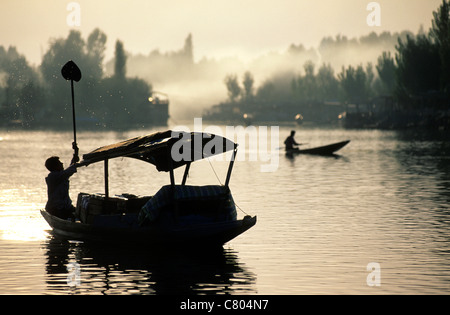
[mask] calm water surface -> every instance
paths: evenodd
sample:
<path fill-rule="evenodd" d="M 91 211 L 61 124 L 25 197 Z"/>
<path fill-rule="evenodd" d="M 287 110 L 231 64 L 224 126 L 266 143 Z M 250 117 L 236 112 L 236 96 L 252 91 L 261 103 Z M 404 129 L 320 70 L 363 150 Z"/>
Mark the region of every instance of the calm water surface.
<path fill-rule="evenodd" d="M 230 184 L 241 218 L 246 213 L 259 216 L 255 227 L 224 246 L 223 250 L 204 252 L 198 250 L 153 252 L 144 252 L 131 248 L 95 246 L 76 241 L 61 240 L 48 233 L 49 227 L 38 212 L 46 203 L 46 193 L 44 160 L 51 155 L 59 155 L 67 165 L 71 157 L 71 133 L 0 131 L 0 294 L 311 294 L 450 294 L 450 139 L 443 134 L 404 133 L 387 131 L 354 131 L 297 127 L 297 141 L 317 145 L 350 139 L 351 143 L 335 157 L 299 156 L 287 158 L 282 151 L 273 152 L 279 160 L 277 171 L 269 173 L 260 173 L 261 161 L 250 161 L 251 149 L 246 150 L 247 159 L 236 163 Z M 159 173 L 151 166 L 139 161 L 121 159 L 110 162 L 110 194 L 130 193 L 148 195 L 169 181 L 167 173 Z M 78 192 L 103 192 L 103 165 L 94 165 L 79 170 L 71 179 L 71 196 L 75 201 Z M 79 132 L 78 139 L 81 155 L 99 146 L 153 131 L 138 130 L 126 132 Z M 223 184 L 228 162 L 205 161 L 192 166 L 189 182 L 193 184 L 219 184 L 212 167 Z M 380 265 L 378 286 L 369 286 L 367 265 L 374 262 Z M 292 127 L 280 127 L 280 146 Z"/>

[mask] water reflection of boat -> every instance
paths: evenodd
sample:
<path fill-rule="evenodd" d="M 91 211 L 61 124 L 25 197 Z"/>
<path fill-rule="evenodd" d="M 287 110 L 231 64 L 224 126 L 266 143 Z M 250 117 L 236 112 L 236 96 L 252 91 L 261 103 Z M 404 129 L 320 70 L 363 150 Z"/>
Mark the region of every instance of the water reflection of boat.
<path fill-rule="evenodd" d="M 188 244 L 192 246 L 211 245 L 222 245 L 241 234 L 256 224 L 256 217 L 246 216 L 238 221 L 235 205 L 228 185 L 237 149 L 237 144 L 225 138 L 215 135 L 200 133 L 172 132 L 171 130 L 135 138 L 99 148 L 85 155 L 79 165 L 84 166 L 103 161 L 105 170 L 105 194 L 80 193 L 78 196 L 75 222 L 58 218 L 42 210 L 42 215 L 52 228 L 55 234 L 74 239 L 107 242 L 128 242 L 139 243 L 150 246 Z M 113 197 L 109 197 L 108 160 L 120 157 L 128 157 L 138 159 L 155 165 L 158 171 L 170 172 L 170 185 L 163 186 L 154 196 L 139 197 L 129 194 Z M 233 152 L 228 171 L 225 185 L 193 186 L 185 185 L 191 162 L 228 151 Z M 174 169 L 184 166 L 186 167 L 181 185 L 175 185 Z M 183 158 L 175 157 L 171 151 L 182 148 Z"/>
<path fill-rule="evenodd" d="M 122 294 L 178 295 L 201 294 L 255 294 L 256 275 L 247 268 L 240 260 L 237 252 L 228 248 L 213 248 L 206 251 L 199 249 L 181 249 L 175 250 L 157 249 L 150 251 L 142 251 L 140 246 L 133 246 L 129 244 L 121 246 L 67 241 L 57 236 L 49 237 L 45 245 L 46 255 L 46 294 L 66 294 L 70 292 L 78 294 L 103 294 L 107 295 Z M 79 282 L 68 282 L 77 280 L 77 274 Z"/>
<path fill-rule="evenodd" d="M 340 142 L 331 144 L 307 149 L 300 149 L 288 150 L 287 149 L 286 154 L 304 154 L 325 155 L 331 155 L 342 148 L 350 142 L 350 140 Z"/>

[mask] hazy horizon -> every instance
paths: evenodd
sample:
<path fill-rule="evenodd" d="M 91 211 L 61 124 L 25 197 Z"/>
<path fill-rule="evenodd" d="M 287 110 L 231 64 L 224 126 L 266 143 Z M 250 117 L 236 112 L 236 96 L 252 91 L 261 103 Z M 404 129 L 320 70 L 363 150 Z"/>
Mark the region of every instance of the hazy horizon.
<path fill-rule="evenodd" d="M 162 53 L 177 51 L 181 49 L 188 34 L 192 34 L 194 62 L 199 63 L 203 59 L 224 61 L 202 65 L 195 75 L 189 75 L 187 80 L 180 75 L 180 69 L 161 68 L 164 64 L 156 66 L 158 73 L 144 57 L 139 64 L 136 58 L 127 58 L 127 75 L 143 78 L 157 90 L 167 93 L 170 97 L 170 107 L 171 117 L 199 116 L 205 108 L 226 99 L 227 93 L 223 80 L 226 75 L 232 73 L 241 77 L 245 71 L 252 71 L 256 88 L 278 73 L 288 72 L 293 75 L 302 71 L 308 56 L 285 59 L 279 56 L 287 51 L 290 45 L 303 46 L 307 50 L 317 50 L 322 39 L 339 35 L 352 39 L 373 33 L 380 34 L 384 32 L 399 33 L 406 31 L 417 33 L 421 27 L 426 31 L 430 30 L 433 11 L 437 10 L 443 0 L 379 0 L 381 26 L 370 26 L 367 21 L 369 0 L 320 0 L 316 1 L 298 0 L 216 0 L 212 1 L 198 0 L 185 1 L 169 0 L 159 3 L 143 0 L 118 1 L 56 0 L 2 0 L 0 6 L 0 26 L 3 31 L 0 40 L 0 45 L 6 48 L 13 46 L 34 66 L 39 66 L 43 56 L 48 50 L 52 39 L 67 38 L 70 31 L 77 30 L 85 40 L 96 27 L 107 35 L 104 66 L 113 59 L 115 42 L 121 39 L 127 54 L 149 56 L 150 52 L 157 50 Z M 383 52 L 347 50 L 340 54 L 331 53 L 331 58 L 341 57 L 341 62 L 334 66 L 336 71 L 343 65 L 372 62 Z M 67 18 L 75 12 L 67 9 L 71 2 L 80 7 L 80 25 L 69 25 Z M 317 67 L 323 62 L 318 56 Z"/>
<path fill-rule="evenodd" d="M 0 5 L 0 25 L 3 31 L 0 43 L 4 47 L 15 46 L 19 53 L 23 54 L 31 64 L 39 65 L 43 55 L 49 47 L 49 41 L 53 38 L 65 38 L 71 29 L 78 30 L 86 37 L 95 27 L 101 29 L 108 37 L 105 61 L 112 59 L 114 52 L 114 44 L 117 39 L 123 41 L 126 49 L 129 53 L 146 55 L 150 52 L 157 49 L 163 52 L 177 50 L 188 34 L 192 32 L 194 39 L 194 57 L 196 61 L 206 58 L 238 57 L 244 61 L 248 61 L 267 53 L 284 51 L 292 44 L 301 44 L 308 48 L 317 48 L 322 38 L 339 34 L 352 38 L 366 35 L 371 32 L 381 33 L 385 31 L 393 32 L 410 31 L 416 33 L 422 25 L 426 31 L 431 27 L 432 12 L 438 8 L 442 0 L 384 0 L 376 1 L 381 6 L 381 26 L 368 26 L 366 19 L 370 13 L 366 6 L 372 1 L 352 0 L 335 1 L 331 0 L 310 1 L 302 0 L 282 0 L 278 1 L 260 0 L 239 1 L 235 0 L 194 1 L 169 0 L 162 3 L 153 3 L 144 0 L 120 1 L 98 0 L 94 2 L 85 0 L 72 1 L 50 0 L 35 1 L 21 0 L 3 0 Z M 67 17 L 71 12 L 67 10 L 67 5 L 72 2 L 78 3 L 80 7 L 80 26 L 68 26 Z"/>

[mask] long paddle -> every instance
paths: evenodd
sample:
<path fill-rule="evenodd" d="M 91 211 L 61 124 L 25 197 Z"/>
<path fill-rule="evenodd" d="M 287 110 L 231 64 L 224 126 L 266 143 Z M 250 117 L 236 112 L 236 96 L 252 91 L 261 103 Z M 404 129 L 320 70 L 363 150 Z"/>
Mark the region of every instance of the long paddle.
<path fill-rule="evenodd" d="M 74 160 L 76 156 L 77 161 L 74 162 L 78 162 L 78 150 L 76 138 L 76 122 L 75 113 L 74 90 L 74 86 L 73 81 L 78 82 L 81 78 L 82 77 L 81 72 L 77 65 L 71 60 L 70 59 L 63 67 L 61 71 L 62 76 L 67 80 L 71 81 L 72 108 L 73 122 L 73 126 L 74 140 L 73 144 L 74 154 Z"/>
<path fill-rule="evenodd" d="M 285 148 L 285 146 L 280 146 L 282 147 L 278 147 L 275 149 L 280 150 Z M 310 143 L 299 143 L 301 144 L 297 144 L 300 145 L 307 145 Z"/>

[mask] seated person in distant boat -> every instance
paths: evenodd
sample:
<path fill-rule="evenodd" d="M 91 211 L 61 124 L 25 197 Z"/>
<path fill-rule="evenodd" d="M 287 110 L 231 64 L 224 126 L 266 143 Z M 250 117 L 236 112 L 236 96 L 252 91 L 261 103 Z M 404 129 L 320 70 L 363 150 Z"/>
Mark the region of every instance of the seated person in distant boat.
<path fill-rule="evenodd" d="M 71 164 L 66 170 L 57 156 L 52 156 L 46 160 L 45 165 L 50 172 L 46 178 L 48 196 L 48 200 L 45 208 L 48 213 L 63 219 L 74 219 L 74 214 L 75 208 L 72 204 L 69 194 L 69 178 L 77 171 L 76 164 L 79 160 L 78 153 L 78 149 L 74 143 L 73 147 L 75 151 Z"/>
<path fill-rule="evenodd" d="M 288 136 L 284 142 L 286 151 L 299 150 L 298 148 L 294 147 L 294 145 L 300 145 L 300 144 L 296 142 L 294 138 L 295 134 L 295 130 L 292 130 L 290 136 Z"/>

